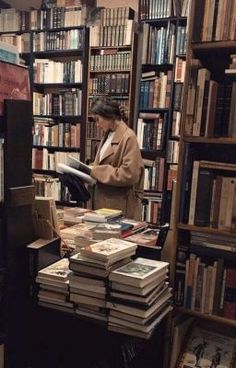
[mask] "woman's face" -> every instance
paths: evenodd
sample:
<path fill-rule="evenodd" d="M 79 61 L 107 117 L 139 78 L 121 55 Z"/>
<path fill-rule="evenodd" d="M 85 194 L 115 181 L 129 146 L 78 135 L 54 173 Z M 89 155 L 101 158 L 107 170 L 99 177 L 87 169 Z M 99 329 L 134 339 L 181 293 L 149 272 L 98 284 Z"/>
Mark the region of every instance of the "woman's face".
<path fill-rule="evenodd" d="M 96 114 L 93 118 L 94 118 L 94 120 L 97 124 L 99 128 L 100 128 L 105 132 L 109 130 L 111 128 L 112 122 L 110 119 L 107 119 L 101 116 Z"/>

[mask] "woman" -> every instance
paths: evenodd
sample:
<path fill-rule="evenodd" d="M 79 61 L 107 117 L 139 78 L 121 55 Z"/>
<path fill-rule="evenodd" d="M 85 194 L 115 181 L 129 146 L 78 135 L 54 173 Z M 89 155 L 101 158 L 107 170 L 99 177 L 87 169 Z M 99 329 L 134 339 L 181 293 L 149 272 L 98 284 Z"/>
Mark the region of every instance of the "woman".
<path fill-rule="evenodd" d="M 143 191 L 144 167 L 142 158 L 135 133 L 124 122 L 125 117 L 118 104 L 114 101 L 106 99 L 97 99 L 92 105 L 91 109 L 94 119 L 98 125 L 104 131 L 104 135 L 99 146 L 90 174 L 97 182 L 94 189 L 93 208 L 96 209 L 104 207 L 122 210 L 124 216 L 130 218 L 137 220 L 141 218 Z"/>

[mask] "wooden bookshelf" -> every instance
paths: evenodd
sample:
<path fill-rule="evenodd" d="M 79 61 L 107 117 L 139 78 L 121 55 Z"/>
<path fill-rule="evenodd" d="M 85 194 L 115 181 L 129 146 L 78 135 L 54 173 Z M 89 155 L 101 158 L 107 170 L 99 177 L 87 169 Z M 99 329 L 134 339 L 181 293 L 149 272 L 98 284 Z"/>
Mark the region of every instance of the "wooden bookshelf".
<path fill-rule="evenodd" d="M 53 62 L 53 67 L 57 68 L 57 61 L 61 63 L 61 66 L 67 65 L 72 70 L 77 67 L 74 63 L 80 63 L 82 70 L 78 71 L 77 78 L 82 80 L 72 81 L 77 76 L 70 72 L 67 77 L 63 75 L 63 79 L 68 78 L 64 82 L 59 81 L 51 82 L 47 79 L 39 83 L 34 72 L 32 76 L 35 102 L 34 106 L 42 104 L 42 100 L 36 101 L 41 94 L 46 96 L 48 101 L 46 108 L 34 111 L 35 125 L 35 134 L 49 134 L 49 138 L 48 143 L 44 142 L 44 138 L 34 136 L 34 144 L 33 149 L 35 160 L 34 169 L 35 173 L 49 176 L 52 172 L 54 177 L 56 177 L 56 166 L 39 167 L 41 161 L 45 162 L 44 158 L 38 160 L 36 156 L 47 154 L 48 158 L 54 151 L 54 155 L 65 154 L 58 159 L 65 161 L 67 155 L 71 153 L 80 155 L 81 160 L 85 160 L 85 135 L 87 115 L 87 78 L 89 33 L 87 28 L 82 26 L 72 27 L 45 28 L 47 30 L 35 29 L 30 33 L 32 39 L 31 43 L 32 47 L 31 52 L 31 65 L 32 71 L 36 71 L 35 66 L 37 62 L 39 67 L 41 67 L 41 59 L 47 59 L 49 64 Z M 71 48 L 65 48 L 62 43 L 62 49 L 58 49 L 57 45 L 47 43 L 48 34 L 56 35 L 63 34 L 70 31 L 77 32 L 77 40 L 79 47 L 75 48 L 74 43 Z M 59 202 L 66 202 L 65 195 L 65 189 L 58 187 L 60 191 Z M 39 34 L 46 39 L 44 45 L 36 43 L 36 38 Z M 53 98 L 56 94 L 57 98 L 54 105 Z M 40 74 L 37 78 L 44 78 Z M 41 73 L 44 73 L 44 64 Z M 54 141 L 49 140 L 54 138 Z"/>
<path fill-rule="evenodd" d="M 235 208 L 233 200 L 236 192 L 233 186 L 231 192 L 221 185 L 219 181 L 232 183 L 236 175 L 232 164 L 236 164 L 235 147 L 236 142 L 233 130 L 235 120 L 232 116 L 236 98 L 232 92 L 234 88 L 234 79 L 225 75 L 225 69 L 229 67 L 231 60 L 230 55 L 236 53 L 236 44 L 235 39 L 230 39 L 229 30 L 234 14 L 228 19 L 221 19 L 211 2 L 209 13 L 205 13 L 205 1 L 193 0 L 189 18 L 189 38 L 187 48 L 187 64 L 181 121 L 180 149 L 175 204 L 175 213 L 173 231 L 173 256 L 175 261 L 171 270 L 171 276 L 175 294 L 176 312 L 192 316 L 200 320 L 212 321 L 216 325 L 226 325 L 236 328 L 235 298 L 229 299 L 229 291 L 230 279 L 236 272 L 234 245 L 236 238 L 232 215 Z M 216 28 L 211 28 L 211 34 L 207 34 L 203 27 L 206 16 L 211 17 L 215 14 L 216 26 L 222 22 L 222 33 L 216 34 Z M 210 94 L 215 87 L 215 100 Z M 221 90 L 229 92 L 220 95 Z M 226 216 L 230 217 L 226 226 Z M 200 92 L 194 95 L 197 87 Z M 223 193 L 226 201 L 223 203 Z M 219 248 L 224 243 L 226 247 Z M 223 29 L 229 31 L 224 34 Z M 203 82 L 199 81 L 203 75 Z M 205 178 L 209 178 L 208 185 Z M 232 246 L 227 248 L 230 242 Z"/>
<path fill-rule="evenodd" d="M 151 188 L 144 188 L 149 192 L 154 192 L 153 177 L 156 176 L 156 192 L 162 193 L 162 198 L 157 200 L 159 217 L 154 219 L 156 223 L 163 224 L 170 221 L 170 212 L 172 192 L 171 175 L 177 174 L 177 166 L 179 130 L 176 116 L 181 114 L 182 89 L 184 77 L 183 74 L 181 82 L 177 77 L 177 72 L 185 63 L 185 44 L 187 17 L 181 16 L 181 12 L 174 13 L 168 1 L 162 3 L 149 1 L 145 2 L 141 0 L 139 2 L 139 18 L 142 25 L 142 45 L 141 60 L 139 104 L 137 110 L 137 121 L 136 130 L 144 161 L 146 174 L 149 178 L 146 185 L 151 185 Z M 154 140 L 156 136 L 160 144 L 157 149 L 152 143 L 152 135 Z M 153 208 L 155 197 L 150 200 L 151 213 L 155 211 Z M 149 167 L 151 159 L 153 162 L 153 167 Z M 165 99 L 161 98 L 164 90 Z M 143 217 L 146 221 L 154 220 Z M 178 67 L 177 60 L 180 60 Z"/>
<path fill-rule="evenodd" d="M 100 97 L 107 97 L 115 100 L 126 109 L 128 116 L 128 120 L 127 124 L 133 129 L 135 125 L 134 118 L 134 112 L 136 85 L 137 44 L 138 40 L 137 25 L 134 20 L 135 14 L 134 10 L 128 7 L 125 7 L 100 9 L 100 20 L 95 22 L 90 28 L 90 41 L 89 56 L 88 79 L 89 86 L 88 95 L 88 111 L 86 157 L 86 162 L 93 162 L 102 133 L 97 131 L 95 124 L 92 120 L 90 114 L 90 105 L 95 98 Z"/>

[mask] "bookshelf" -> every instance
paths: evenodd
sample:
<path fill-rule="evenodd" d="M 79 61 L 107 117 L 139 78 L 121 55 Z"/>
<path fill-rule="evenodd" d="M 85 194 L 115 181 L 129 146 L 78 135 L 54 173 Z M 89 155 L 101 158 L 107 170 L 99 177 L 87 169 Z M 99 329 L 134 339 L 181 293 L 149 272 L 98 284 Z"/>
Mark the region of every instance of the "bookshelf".
<path fill-rule="evenodd" d="M 235 202 L 235 171 L 236 165 L 234 128 L 235 124 L 235 78 L 225 74 L 225 69 L 229 68 L 232 61 L 232 54 L 236 54 L 235 19 L 235 1 L 221 1 L 218 9 L 216 3 L 193 0 L 191 8 L 189 27 L 189 40 L 187 50 L 187 63 L 186 78 L 184 86 L 183 109 L 181 121 L 180 146 L 175 209 L 176 215 L 173 231 L 173 241 L 175 245 L 175 265 L 172 269 L 172 277 L 175 293 L 176 311 L 183 314 L 188 314 L 200 319 L 212 321 L 218 325 L 227 325 L 236 328 L 236 310 L 235 287 L 236 274 L 235 253 L 235 228 L 234 224 Z"/>
<path fill-rule="evenodd" d="M 143 220 L 160 225 L 170 221 L 170 215 L 172 192 L 172 183 L 177 175 L 177 170 L 179 147 L 180 123 L 182 104 L 183 84 L 185 76 L 186 60 L 187 2 L 182 9 L 177 9 L 171 1 L 140 1 L 139 2 L 139 17 L 142 27 L 142 37 L 141 76 L 137 125 L 136 130 L 145 165 L 145 200 L 143 208 Z"/>
<path fill-rule="evenodd" d="M 27 357 L 22 352 L 23 347 L 27 345 L 27 328 L 26 330 L 27 312 L 28 274 L 28 258 L 26 252 L 26 245 L 34 238 L 32 223 L 32 206 L 34 195 L 34 189 L 32 183 L 31 154 L 32 150 L 32 102 L 24 100 L 4 100 L 4 111 L 0 118 L 1 122 L 1 175 L 2 193 L 0 207 L 0 218 L 1 234 L 0 239 L 1 267 L 1 303 L 0 301 L 1 314 L 0 327 L 1 343 L 4 343 L 4 367 L 17 366 L 27 366 Z"/>
<path fill-rule="evenodd" d="M 134 113 L 137 54 L 137 44 L 138 40 L 137 27 L 135 20 L 135 11 L 127 6 L 126 7 L 108 8 L 97 8 L 96 20 L 91 20 L 92 24 L 90 28 L 89 68 L 88 74 L 88 116 L 86 138 L 87 142 L 86 147 L 86 162 L 93 162 L 102 134 L 94 123 L 90 114 L 90 107 L 93 100 L 98 97 L 106 97 L 114 99 L 128 112 L 128 120 L 127 124 L 132 128 L 134 127 Z"/>
<path fill-rule="evenodd" d="M 34 119 L 32 164 L 37 195 L 52 196 L 57 200 L 57 204 L 67 204 L 72 206 L 78 204 L 70 200 L 70 194 L 60 181 L 56 171 L 58 162 L 66 162 L 68 155 L 79 156 L 83 161 L 85 157 L 85 137 L 87 114 L 87 80 L 89 31 L 85 25 L 90 9 L 93 5 L 93 1 L 88 1 L 85 6 L 81 1 L 74 0 L 68 7 L 63 2 L 49 3 L 39 9 L 22 12 L 12 9 L 1 12 L 3 23 L 1 35 L 1 40 L 16 45 L 25 64 L 29 65 L 31 72 L 31 81 L 33 88 L 33 109 Z M 9 11 L 13 15 L 9 19 Z M 7 27 L 7 19 L 11 25 Z"/>
<path fill-rule="evenodd" d="M 33 145 L 33 168 L 35 172 L 34 176 L 36 187 L 36 194 L 41 195 L 54 196 L 58 203 L 68 202 L 72 205 L 69 194 L 66 189 L 61 184 L 56 173 L 57 163 L 62 162 L 66 163 L 68 155 L 80 156 L 83 161 L 85 156 L 85 125 L 87 112 L 85 107 L 87 102 L 87 69 L 88 57 L 87 53 L 88 39 L 88 30 L 83 26 L 72 26 L 70 22 L 66 27 L 51 28 L 43 29 L 36 29 L 31 32 L 32 42 L 32 56 L 33 84 L 34 88 L 33 97 L 34 126 Z"/>

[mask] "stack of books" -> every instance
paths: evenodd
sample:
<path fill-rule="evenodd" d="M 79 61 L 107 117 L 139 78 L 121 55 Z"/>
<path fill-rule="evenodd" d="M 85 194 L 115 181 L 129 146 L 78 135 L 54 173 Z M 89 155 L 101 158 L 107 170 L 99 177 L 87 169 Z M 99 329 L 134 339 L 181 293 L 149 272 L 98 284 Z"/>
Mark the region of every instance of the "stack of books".
<path fill-rule="evenodd" d="M 76 305 L 75 312 L 79 315 L 102 321 L 107 321 L 106 301 L 108 277 L 111 271 L 121 266 L 130 262 L 130 257 L 136 253 L 137 244 L 115 238 L 111 238 L 106 240 L 91 244 L 81 249 L 79 253 L 70 257 L 70 268 L 73 272 L 69 279 L 70 295 L 70 300 Z"/>
<path fill-rule="evenodd" d="M 69 244 L 72 249 L 76 249 L 82 247 L 82 246 L 90 244 L 90 240 L 93 244 L 92 238 L 93 240 L 93 230 L 96 226 L 96 224 L 80 223 L 76 224 L 68 227 L 61 230 L 60 231 L 61 238 Z"/>
<path fill-rule="evenodd" d="M 103 208 L 101 208 L 96 210 L 88 212 L 84 214 L 84 221 L 88 221 L 100 223 L 104 223 L 114 221 L 122 217 L 122 211 L 117 209 Z"/>
<path fill-rule="evenodd" d="M 109 276 L 110 285 L 110 295 L 107 304 L 107 308 L 109 308 L 108 327 L 109 330 L 140 337 L 147 339 L 152 335 L 155 327 L 167 314 L 173 308 L 170 304 L 172 297 L 171 290 L 168 285 L 167 279 L 168 263 L 159 261 L 142 258 L 137 259 L 111 272 Z"/>
<path fill-rule="evenodd" d="M 64 311 L 73 313 L 73 303 L 68 301 L 69 289 L 69 284 L 68 277 L 71 272 L 69 269 L 69 260 L 65 258 L 60 260 L 39 271 L 35 281 L 39 284 L 39 290 L 38 295 L 39 305 L 50 308 Z"/>

